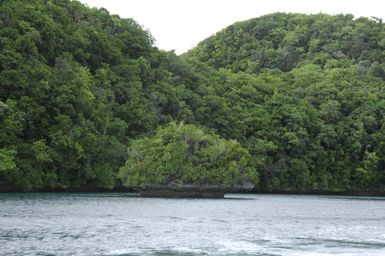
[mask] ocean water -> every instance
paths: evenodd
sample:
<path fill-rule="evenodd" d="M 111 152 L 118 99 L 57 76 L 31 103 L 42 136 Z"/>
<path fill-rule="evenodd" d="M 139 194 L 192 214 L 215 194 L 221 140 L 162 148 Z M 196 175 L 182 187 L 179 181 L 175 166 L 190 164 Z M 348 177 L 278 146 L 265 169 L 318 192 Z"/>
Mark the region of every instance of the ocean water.
<path fill-rule="evenodd" d="M 0 255 L 141 255 L 257 255 L 308 256 L 341 255 L 345 256 L 358 255 L 385 255 L 385 198 L 375 197 L 306 196 L 276 195 L 228 194 L 225 199 L 175 199 L 141 198 L 134 194 L 118 193 L 97 193 L 93 194 L 71 193 L 0 193 Z"/>

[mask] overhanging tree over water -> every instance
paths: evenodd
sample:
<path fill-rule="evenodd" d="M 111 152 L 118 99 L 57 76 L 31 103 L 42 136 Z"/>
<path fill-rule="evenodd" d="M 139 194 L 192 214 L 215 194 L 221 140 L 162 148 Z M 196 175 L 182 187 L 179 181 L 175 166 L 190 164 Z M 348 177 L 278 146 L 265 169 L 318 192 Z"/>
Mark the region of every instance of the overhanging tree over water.
<path fill-rule="evenodd" d="M 230 189 L 236 186 L 246 185 L 247 183 L 257 184 L 257 173 L 252 166 L 252 159 L 248 151 L 234 140 L 225 140 L 211 133 L 205 132 L 201 129 L 193 125 L 188 125 L 172 123 L 157 130 L 156 134 L 152 137 L 147 137 L 138 139 L 131 142 L 128 151 L 128 158 L 125 164 L 120 170 L 119 175 L 126 186 L 144 188 L 153 185 L 167 185 L 174 187 L 186 185 L 209 186 L 216 186 L 221 189 Z"/>

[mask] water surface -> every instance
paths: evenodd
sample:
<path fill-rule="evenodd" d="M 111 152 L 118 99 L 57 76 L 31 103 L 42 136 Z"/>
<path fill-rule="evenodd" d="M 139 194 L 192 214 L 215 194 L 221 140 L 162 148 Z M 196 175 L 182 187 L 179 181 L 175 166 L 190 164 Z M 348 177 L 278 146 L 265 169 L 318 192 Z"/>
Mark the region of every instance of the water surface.
<path fill-rule="evenodd" d="M 167 199 L 141 198 L 133 194 L 110 193 L 86 194 L 24 193 L 26 194 L 0 194 L 0 255 L 164 255 L 308 255 L 385 255 L 385 198 L 369 197 L 294 196 L 282 195 L 242 195 L 228 194 L 226 199 Z"/>

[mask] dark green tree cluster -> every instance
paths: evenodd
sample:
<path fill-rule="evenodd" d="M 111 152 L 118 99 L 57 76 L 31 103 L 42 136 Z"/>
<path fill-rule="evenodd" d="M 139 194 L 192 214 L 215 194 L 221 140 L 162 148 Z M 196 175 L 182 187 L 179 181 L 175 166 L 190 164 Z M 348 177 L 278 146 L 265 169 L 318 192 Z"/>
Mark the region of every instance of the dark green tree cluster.
<path fill-rule="evenodd" d="M 201 129 L 193 125 L 189 125 L 170 123 L 169 125 L 157 130 L 156 134 L 152 137 L 145 137 L 132 141 L 130 145 L 128 158 L 125 164 L 120 170 L 120 176 L 124 184 L 133 187 L 144 187 L 155 184 L 167 185 L 171 184 L 174 186 L 187 184 L 202 185 L 212 185 L 219 186 L 224 189 L 229 189 L 235 186 L 251 182 L 257 184 L 257 174 L 254 169 L 251 162 L 251 157 L 248 151 L 242 147 L 239 143 L 233 140 L 225 140 L 211 133 L 205 132 Z"/>
<path fill-rule="evenodd" d="M 91 9 L 76 1 L 61 0 L 49 1 L 6 0 L 1 2 L 0 15 L 0 185 L 18 189 L 114 187 L 117 183 L 116 172 L 126 159 L 126 146 L 128 139 L 154 130 L 158 125 L 188 117 L 190 112 L 183 98 L 186 91 L 175 85 L 178 79 L 169 69 L 175 54 L 162 52 L 152 46 L 152 36 L 131 19 L 122 19 L 115 15 L 111 15 L 104 9 Z"/>
<path fill-rule="evenodd" d="M 385 46 L 384 35 L 384 27 L 381 20 L 374 17 L 372 19 L 364 18 L 354 19 L 353 15 L 338 15 L 332 16 L 323 14 L 313 15 L 276 13 L 258 18 L 236 23 L 201 42 L 196 48 L 191 50 L 189 55 L 216 68 L 226 68 L 236 72 L 243 71 L 249 73 L 256 73 L 268 69 L 279 69 L 285 72 L 289 71 L 306 61 L 314 62 L 321 67 L 330 67 L 330 65 L 349 65 L 353 63 L 366 66 L 374 76 L 384 75 L 381 69 L 385 56 L 383 50 Z M 328 64 L 328 60 L 335 60 Z"/>
<path fill-rule="evenodd" d="M 384 109 L 385 69 L 385 28 L 381 20 L 364 18 L 354 19 L 352 15 L 310 15 L 278 13 L 247 21 L 236 23 L 204 41 L 184 57 L 206 76 L 211 77 L 207 91 L 214 92 L 209 96 L 204 96 L 203 109 L 195 112 L 200 121 L 211 127 L 224 136 L 236 139 L 246 146 L 259 163 L 256 167 L 261 175 L 260 189 L 269 191 L 276 190 L 305 191 L 385 191 L 385 150 L 383 140 L 385 128 Z M 204 64 L 214 68 L 210 73 Z"/>
<path fill-rule="evenodd" d="M 127 145 L 141 142 L 147 145 L 152 143 L 147 137 L 155 134 L 159 127 L 174 121 L 198 125 L 229 140 L 236 140 L 250 153 L 253 172 L 260 177 L 259 190 L 314 191 L 385 191 L 385 27 L 378 18 L 355 18 L 351 15 L 310 15 L 278 13 L 234 24 L 204 41 L 186 54 L 177 57 L 173 52 L 161 51 L 154 47 L 152 36 L 133 20 L 111 15 L 104 9 L 89 8 L 76 1 L 64 0 L 2 0 L 0 4 L 0 186 L 26 190 L 46 188 L 98 188 L 119 186 L 118 169 L 125 164 Z M 164 131 L 171 131 L 170 125 Z"/>

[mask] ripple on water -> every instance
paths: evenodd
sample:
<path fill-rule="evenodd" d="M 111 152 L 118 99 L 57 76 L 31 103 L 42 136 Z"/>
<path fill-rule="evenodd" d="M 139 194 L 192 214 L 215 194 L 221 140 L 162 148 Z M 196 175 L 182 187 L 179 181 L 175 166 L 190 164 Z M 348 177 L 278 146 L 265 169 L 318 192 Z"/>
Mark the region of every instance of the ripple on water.
<path fill-rule="evenodd" d="M 385 229 L 384 224 L 385 200 L 377 200 L 349 197 L 348 199 L 332 197 L 253 195 L 228 195 L 232 200 L 169 200 L 150 198 L 145 199 L 125 194 L 29 194 L 19 195 L 0 194 L 0 255 L 14 256 L 25 255 L 73 255 L 77 256 L 94 255 L 178 255 L 249 256 L 253 255 L 288 256 L 319 256 L 334 255 L 347 256 L 370 255 L 385 255 Z"/>
<path fill-rule="evenodd" d="M 341 239 L 324 239 L 304 238 L 297 238 L 295 239 L 302 241 L 296 244 L 300 246 L 317 245 L 325 247 L 332 247 L 339 248 L 343 247 L 350 248 L 374 249 L 385 249 L 385 242 L 375 241 L 356 241 Z"/>

